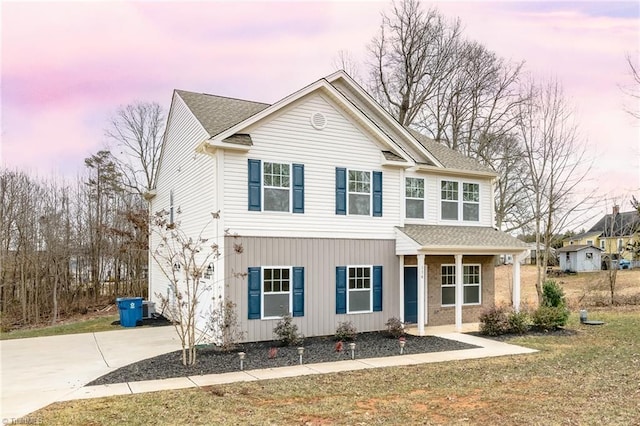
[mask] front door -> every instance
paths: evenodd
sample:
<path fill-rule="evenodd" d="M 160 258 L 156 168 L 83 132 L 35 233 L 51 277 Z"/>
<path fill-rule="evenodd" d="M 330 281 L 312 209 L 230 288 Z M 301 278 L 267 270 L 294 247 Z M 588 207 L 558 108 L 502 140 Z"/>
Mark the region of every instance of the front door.
<path fill-rule="evenodd" d="M 417 266 L 404 267 L 404 323 L 417 323 L 417 271 Z"/>

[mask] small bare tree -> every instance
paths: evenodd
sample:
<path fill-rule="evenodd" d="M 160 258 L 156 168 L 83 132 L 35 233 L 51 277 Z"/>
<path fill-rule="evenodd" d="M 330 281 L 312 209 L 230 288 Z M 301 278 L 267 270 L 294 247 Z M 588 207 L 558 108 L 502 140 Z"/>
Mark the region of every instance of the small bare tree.
<path fill-rule="evenodd" d="M 220 254 L 216 243 L 209 243 L 210 238 L 203 235 L 210 223 L 217 218 L 218 214 L 213 214 L 211 219 L 196 238 L 192 237 L 186 234 L 180 227 L 180 221 L 170 221 L 169 213 L 163 210 L 154 214 L 151 220 L 151 232 L 158 237 L 158 244 L 151 248 L 151 255 L 169 282 L 169 294 L 156 294 L 161 303 L 162 310 L 168 313 L 172 320 L 182 345 L 182 362 L 184 366 L 196 364 L 196 345 L 203 339 L 203 334 L 198 334 L 196 329 L 197 307 L 204 290 L 201 285 L 201 279 L 206 270 L 209 263 L 219 258 Z M 178 208 L 177 215 L 181 213 Z"/>

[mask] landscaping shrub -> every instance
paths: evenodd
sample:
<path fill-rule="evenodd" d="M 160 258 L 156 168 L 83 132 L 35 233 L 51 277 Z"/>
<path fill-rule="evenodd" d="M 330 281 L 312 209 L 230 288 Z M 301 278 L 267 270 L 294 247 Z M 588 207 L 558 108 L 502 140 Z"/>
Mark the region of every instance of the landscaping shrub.
<path fill-rule="evenodd" d="M 530 316 L 527 312 L 523 311 L 517 312 L 513 311 L 508 314 L 508 327 L 509 333 L 518 334 L 525 334 L 530 330 L 531 326 L 531 320 Z"/>
<path fill-rule="evenodd" d="M 540 306 L 532 315 L 533 324 L 538 328 L 545 331 L 554 330 L 565 325 L 569 316 L 569 311 L 563 306 L 558 307 Z"/>
<path fill-rule="evenodd" d="M 485 335 L 496 336 L 507 333 L 509 329 L 509 323 L 507 313 L 504 307 L 498 307 L 494 306 L 485 310 L 480 316 L 480 333 Z"/>
<path fill-rule="evenodd" d="M 400 319 L 395 317 L 391 317 L 385 324 L 387 328 L 387 332 L 391 337 L 395 338 L 399 338 L 405 334 L 404 328 L 404 324 L 400 320 Z"/>
<path fill-rule="evenodd" d="M 543 291 L 542 306 L 553 307 L 566 307 L 566 302 L 563 289 L 559 284 L 552 280 L 546 280 L 543 285 Z"/>
<path fill-rule="evenodd" d="M 349 321 L 344 322 L 340 322 L 337 327 L 335 333 L 335 339 L 339 341 L 350 341 L 354 340 L 357 334 L 357 328 Z"/>
<path fill-rule="evenodd" d="M 290 313 L 285 313 L 282 317 L 278 322 L 273 330 L 273 332 L 282 345 L 289 346 L 297 344 L 302 341 L 302 336 L 299 335 L 298 331 L 298 327 L 293 323 L 293 319 Z"/>

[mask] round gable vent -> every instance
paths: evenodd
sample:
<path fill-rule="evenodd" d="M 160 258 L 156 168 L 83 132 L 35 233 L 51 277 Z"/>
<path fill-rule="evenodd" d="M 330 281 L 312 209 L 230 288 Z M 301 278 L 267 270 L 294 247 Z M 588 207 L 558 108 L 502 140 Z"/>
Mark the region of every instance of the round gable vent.
<path fill-rule="evenodd" d="M 326 127 L 327 123 L 327 119 L 325 115 L 320 112 L 316 112 L 311 114 L 311 123 L 314 128 L 318 130 L 321 130 Z"/>

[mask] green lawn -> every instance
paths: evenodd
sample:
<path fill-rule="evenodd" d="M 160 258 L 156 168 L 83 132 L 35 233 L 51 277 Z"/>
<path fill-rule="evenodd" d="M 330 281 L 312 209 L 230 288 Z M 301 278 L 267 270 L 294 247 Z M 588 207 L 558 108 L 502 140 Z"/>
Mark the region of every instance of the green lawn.
<path fill-rule="evenodd" d="M 536 354 L 369 370 L 190 389 L 56 403 L 31 415 L 47 425 L 90 425 L 195 424 L 284 424 L 305 425 L 336 424 L 341 425 L 418 424 L 583 425 L 621 425 L 638 424 L 640 409 L 640 307 L 590 312 L 590 318 L 607 321 L 605 326 L 582 326 L 573 315 L 568 326 L 577 333 L 570 336 L 534 336 L 515 338 L 510 342 L 538 349 Z"/>
<path fill-rule="evenodd" d="M 4 332 L 0 334 L 0 340 L 50 336 L 68 334 L 73 334 L 95 332 L 115 330 L 122 328 L 118 325 L 111 324 L 119 319 L 118 315 L 111 315 L 102 317 L 65 324 L 33 329 L 25 329 L 8 332 Z"/>

